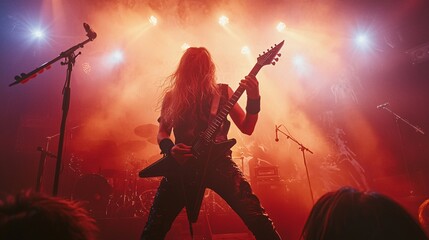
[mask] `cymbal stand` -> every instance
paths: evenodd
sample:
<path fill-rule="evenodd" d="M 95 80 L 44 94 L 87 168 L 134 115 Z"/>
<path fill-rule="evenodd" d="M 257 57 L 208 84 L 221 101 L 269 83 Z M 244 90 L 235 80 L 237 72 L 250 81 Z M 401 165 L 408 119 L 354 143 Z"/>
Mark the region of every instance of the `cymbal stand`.
<path fill-rule="evenodd" d="M 278 125 L 280 126 L 276 126 L 276 131 L 281 133 L 287 137 L 287 139 L 291 139 L 294 142 L 299 145 L 299 149 L 301 150 L 303 158 L 303 160 L 306 172 L 309 188 L 310 193 L 312 202 L 314 205 L 314 196 L 311 183 L 311 180 L 310 180 L 308 168 L 305 155 L 305 151 L 309 152 L 309 153 L 313 154 L 313 152 L 306 147 L 301 143 L 291 136 L 281 130 L 280 127 L 286 127 L 282 124 Z"/>
<path fill-rule="evenodd" d="M 210 204 L 210 208 L 206 210 L 210 210 L 211 213 L 214 214 L 218 212 L 223 213 L 227 210 L 219 204 L 216 200 L 216 196 L 214 191 L 210 189 L 208 191 L 208 198 Z"/>
<path fill-rule="evenodd" d="M 407 120 L 403 118 L 394 112 L 386 105 L 387 106 L 382 106 L 381 108 L 391 113 L 395 118 L 397 124 L 398 124 L 398 120 L 400 120 L 405 123 L 412 128 L 417 132 L 423 135 L 425 134 L 423 130 L 417 126 L 416 126 L 412 124 Z M 400 126 L 398 125 L 397 125 L 398 127 Z"/>
<path fill-rule="evenodd" d="M 46 157 L 48 156 L 52 158 L 56 158 L 58 157 L 54 154 L 48 151 L 51 139 L 57 135 L 55 135 L 53 136 L 47 137 L 47 141 L 45 147 L 45 148 L 39 146 L 38 148 L 37 146 L 37 150 L 41 152 L 41 154 L 39 162 L 38 172 L 36 182 L 36 192 L 41 192 L 42 190 L 42 184 L 44 172 L 44 169 L 46 161 Z"/>

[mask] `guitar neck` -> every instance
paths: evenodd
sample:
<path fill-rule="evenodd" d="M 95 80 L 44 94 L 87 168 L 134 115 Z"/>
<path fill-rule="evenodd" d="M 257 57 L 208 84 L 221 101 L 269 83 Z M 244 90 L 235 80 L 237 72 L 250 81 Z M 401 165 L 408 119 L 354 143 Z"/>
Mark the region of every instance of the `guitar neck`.
<path fill-rule="evenodd" d="M 202 137 L 207 141 L 209 141 L 214 138 L 214 136 L 217 131 L 220 127 L 230 112 L 232 108 L 237 102 L 242 95 L 244 93 L 245 89 L 243 86 L 239 85 L 239 86 L 228 101 L 222 108 L 218 113 L 214 120 L 212 121 L 206 130 L 202 133 Z M 261 65 L 257 63 L 252 69 L 249 74 L 250 75 L 255 77 L 262 67 Z"/>

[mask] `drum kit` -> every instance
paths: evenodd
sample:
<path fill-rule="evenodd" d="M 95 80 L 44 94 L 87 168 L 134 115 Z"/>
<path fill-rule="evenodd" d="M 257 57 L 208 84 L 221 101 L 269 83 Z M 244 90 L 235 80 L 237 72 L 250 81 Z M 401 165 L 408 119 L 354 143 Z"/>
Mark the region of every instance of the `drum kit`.
<path fill-rule="evenodd" d="M 130 140 L 118 145 L 113 141 L 108 140 L 94 141 L 85 140 L 76 145 L 69 161 L 69 168 L 77 177 L 71 194 L 72 199 L 81 202 L 94 218 L 117 218 L 144 217 L 148 215 L 158 188 L 161 178 L 140 178 L 137 173 L 145 167 L 161 158 L 161 154 L 156 154 L 149 157 L 141 157 L 148 155 L 147 152 L 152 153 L 159 151 L 156 138 L 158 127 L 153 124 L 146 124 L 135 127 L 134 132 L 142 140 Z M 230 209 L 224 201 L 211 190 L 206 191 L 204 204 L 201 210 L 211 214 L 216 213 L 225 213 Z M 148 151 L 147 148 L 154 147 Z"/>
<path fill-rule="evenodd" d="M 157 188 L 159 184 L 160 178 L 148 178 L 143 179 L 138 177 L 138 171 L 144 167 L 162 157 L 157 154 L 143 160 L 137 154 L 150 145 L 156 146 L 156 140 L 157 126 L 153 124 L 146 124 L 138 126 L 134 129 L 134 133 L 143 139 L 128 141 L 117 146 L 112 144 L 100 143 L 94 144 L 95 147 L 89 147 L 88 152 L 95 151 L 90 154 L 104 159 L 97 162 L 84 160 L 90 155 L 72 154 L 69 164 L 69 169 L 79 176 L 74 186 L 72 194 L 72 199 L 82 202 L 89 212 L 96 218 L 135 217 L 140 217 L 145 216 L 149 213 Z M 120 156 L 126 160 L 119 164 L 104 165 L 97 169 L 91 165 L 103 164 L 99 162 L 105 161 L 103 156 L 107 156 L 113 158 Z M 113 160 L 108 162 L 118 162 L 117 158 Z M 96 152 L 103 152 L 102 156 Z M 117 152 L 126 154 L 117 154 Z"/>

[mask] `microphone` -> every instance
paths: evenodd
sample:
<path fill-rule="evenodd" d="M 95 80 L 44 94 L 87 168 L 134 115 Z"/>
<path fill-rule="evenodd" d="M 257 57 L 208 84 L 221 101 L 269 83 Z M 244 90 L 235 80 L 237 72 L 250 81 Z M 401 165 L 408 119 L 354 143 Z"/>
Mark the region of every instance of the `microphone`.
<path fill-rule="evenodd" d="M 94 40 L 97 36 L 97 35 L 91 28 L 87 23 L 83 23 L 84 28 L 87 34 L 87 36 L 90 40 Z"/>
<path fill-rule="evenodd" d="M 378 109 L 383 108 L 389 105 L 389 104 L 387 101 L 386 103 L 378 105 L 376 108 Z"/>
<path fill-rule="evenodd" d="M 276 136 L 275 141 L 278 142 L 279 141 L 278 134 L 278 128 L 276 124 L 275 127 L 275 134 Z"/>

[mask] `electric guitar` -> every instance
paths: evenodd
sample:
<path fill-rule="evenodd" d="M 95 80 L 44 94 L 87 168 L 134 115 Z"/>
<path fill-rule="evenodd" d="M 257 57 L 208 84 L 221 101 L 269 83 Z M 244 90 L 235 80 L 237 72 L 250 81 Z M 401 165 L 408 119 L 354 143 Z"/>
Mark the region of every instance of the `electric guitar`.
<path fill-rule="evenodd" d="M 197 167 L 201 173 L 199 178 L 195 179 L 198 185 L 196 189 L 190 193 L 186 191 L 186 200 L 185 205 L 189 221 L 193 223 L 197 221 L 203 198 L 205 190 L 205 179 L 206 173 L 212 164 L 220 157 L 225 155 L 236 143 L 236 139 L 229 139 L 225 141 L 219 142 L 214 141 L 215 136 L 222 124 L 233 107 L 246 89 L 240 85 L 236 90 L 231 97 L 222 107 L 216 116 L 208 126 L 206 130 L 201 133 L 192 146 L 191 151 L 194 157 L 183 165 L 179 165 L 172 157 L 167 155 L 155 162 L 139 172 L 141 178 L 164 176 L 168 178 L 180 178 L 181 174 L 193 168 Z M 248 75 L 256 76 L 259 71 L 262 67 L 270 64 L 275 65 L 281 55 L 279 52 L 284 43 L 284 40 L 259 55 L 257 62 Z"/>

